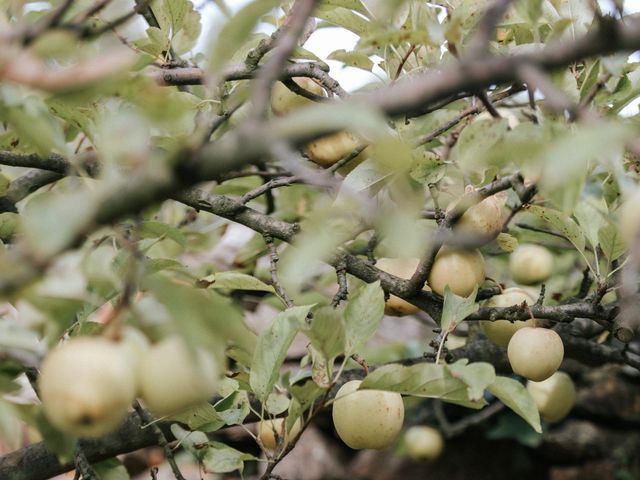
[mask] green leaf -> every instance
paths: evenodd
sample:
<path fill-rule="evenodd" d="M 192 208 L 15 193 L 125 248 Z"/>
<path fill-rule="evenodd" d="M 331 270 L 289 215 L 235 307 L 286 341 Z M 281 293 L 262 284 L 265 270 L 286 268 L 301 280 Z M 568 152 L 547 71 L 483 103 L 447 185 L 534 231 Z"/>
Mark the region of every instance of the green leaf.
<path fill-rule="evenodd" d="M 365 285 L 351 295 L 344 313 L 344 323 L 346 342 L 346 355 L 348 356 L 358 351 L 373 335 L 377 330 L 380 322 L 384 315 L 384 293 L 378 280 L 377 282 Z"/>
<path fill-rule="evenodd" d="M 24 234 L 33 254 L 45 256 L 53 255 L 62 250 L 76 238 L 76 233 L 90 223 L 94 216 L 100 200 L 97 195 L 89 195 L 89 191 L 82 190 L 63 193 L 56 191 L 52 191 L 39 194 L 30 199 L 22 213 L 22 222 Z"/>
<path fill-rule="evenodd" d="M 100 480 L 129 480 L 130 478 L 127 470 L 120 460 L 116 458 L 109 459 L 99 462 L 92 465 Z"/>
<path fill-rule="evenodd" d="M 423 151 L 419 153 L 414 153 L 414 164 L 410 171 L 410 176 L 416 181 L 426 186 L 439 182 L 445 175 L 447 166 L 437 155 L 429 151 Z"/>
<path fill-rule="evenodd" d="M 327 306 L 318 309 L 313 312 L 313 317 L 309 323 L 303 320 L 301 327 L 306 336 L 310 339 L 313 347 L 321 353 L 329 361 L 345 351 L 345 327 L 342 319 L 343 314 L 341 310 Z"/>
<path fill-rule="evenodd" d="M 186 243 L 185 237 L 181 230 L 175 227 L 162 222 L 148 220 L 141 223 L 139 231 L 142 238 L 169 238 L 182 247 L 185 247 Z"/>
<path fill-rule="evenodd" d="M 455 330 L 458 324 L 464 320 L 468 316 L 478 310 L 479 306 L 475 301 L 477 293 L 477 285 L 468 297 L 461 297 L 453 293 L 447 285 L 444 292 L 444 302 L 441 321 L 441 329 L 445 332 L 449 333 Z"/>
<path fill-rule="evenodd" d="M 210 403 L 206 402 L 192 408 L 179 414 L 170 416 L 169 420 L 177 421 L 188 426 L 192 430 L 197 430 L 205 432 L 211 432 L 216 431 L 223 427 L 226 423 L 214 407 Z"/>
<path fill-rule="evenodd" d="M 254 291 L 261 291 L 275 293 L 273 286 L 266 284 L 260 280 L 250 275 L 239 272 L 227 271 L 229 272 L 220 272 L 204 277 L 198 281 L 198 286 L 205 288 Z"/>
<path fill-rule="evenodd" d="M 246 41 L 259 19 L 281 3 L 277 0 L 254 0 L 245 6 L 228 21 L 220 31 L 214 44 L 210 49 L 211 53 L 209 60 L 209 69 L 214 72 L 227 62 L 234 54 L 239 47 Z"/>
<path fill-rule="evenodd" d="M 610 263 L 618 258 L 626 252 L 626 246 L 617 227 L 612 224 L 607 224 L 598 231 L 598 240 L 601 248 L 604 254 Z"/>
<path fill-rule="evenodd" d="M 265 402 L 272 390 L 280 374 L 280 368 L 286 356 L 287 351 L 293 339 L 300 329 L 300 323 L 306 318 L 311 306 L 291 307 L 276 316 L 260 336 L 254 354 L 250 372 L 250 384 L 253 391 L 261 401 Z"/>
<path fill-rule="evenodd" d="M 238 470 L 242 473 L 245 461 L 258 461 L 256 457 L 239 451 L 219 442 L 210 442 L 205 434 L 201 432 L 191 432 L 182 428 L 177 424 L 173 423 L 170 429 L 180 444 L 184 446 L 203 466 L 206 471 L 212 473 L 226 473 Z"/>
<path fill-rule="evenodd" d="M 339 7 L 322 6 L 316 9 L 315 16 L 332 24 L 346 29 L 355 33 L 360 36 L 366 33 L 371 28 L 371 24 L 361 16 L 348 9 Z"/>
<path fill-rule="evenodd" d="M 496 378 L 495 369 L 491 364 L 483 362 L 479 362 L 468 364 L 468 360 L 462 359 L 452 364 L 447 366 L 453 376 L 463 381 L 468 387 L 468 391 L 469 399 L 473 401 L 478 401 L 482 399 L 486 388 L 494 382 Z"/>
<path fill-rule="evenodd" d="M 211 290 L 200 289 L 186 286 L 159 276 L 155 275 L 144 280 L 144 286 L 153 292 L 157 300 L 164 305 L 169 312 L 176 328 L 190 345 L 202 345 L 215 349 L 218 353 L 230 343 L 252 352 L 255 342 L 255 336 L 246 325 L 241 311 L 228 299 Z"/>
<path fill-rule="evenodd" d="M 585 238 L 583 233 L 579 226 L 567 215 L 560 211 L 535 205 L 531 206 L 526 210 L 539 218 L 549 223 L 565 236 L 574 245 L 577 250 L 584 252 L 585 246 Z"/>
<path fill-rule="evenodd" d="M 369 56 L 361 52 L 355 51 L 347 52 L 344 48 L 331 53 L 327 58 L 332 60 L 336 60 L 344 63 L 345 65 L 371 71 L 374 65 L 373 61 L 369 57 Z"/>
<path fill-rule="evenodd" d="M 508 407 L 525 420 L 538 433 L 542 432 L 539 413 L 533 399 L 525 387 L 519 382 L 513 379 L 506 377 L 498 376 L 492 384 L 488 386 L 488 390 Z"/>
<path fill-rule="evenodd" d="M 318 385 L 311 381 L 308 381 L 301 385 L 290 385 L 290 392 L 293 397 L 302 411 L 306 411 L 321 395 L 325 393 L 325 389 L 320 388 Z"/>
<path fill-rule="evenodd" d="M 453 376 L 449 368 L 444 365 L 422 363 L 407 367 L 397 364 L 386 365 L 376 369 L 365 378 L 360 388 L 365 389 L 375 389 L 398 392 L 398 393 L 420 397 L 433 398 L 471 408 L 479 409 L 487 403 L 483 399 L 473 400 L 469 397 L 469 386 L 462 380 Z"/>
<path fill-rule="evenodd" d="M 282 413 L 288 409 L 290 404 L 290 399 L 286 394 L 282 393 L 273 392 L 268 396 L 267 400 L 264 405 L 268 413 L 274 415 L 278 415 Z"/>
<path fill-rule="evenodd" d="M 602 197 L 598 198 L 590 197 L 577 204 L 574 211 L 574 215 L 592 247 L 597 248 L 599 241 L 599 231 L 607 225 L 607 217 L 608 209 L 606 203 Z"/>
<path fill-rule="evenodd" d="M 342 7 L 351 10 L 353 10 L 363 15 L 368 16 L 368 11 L 363 4 L 361 0 L 324 0 L 323 3 L 324 5 L 331 6 Z"/>
<path fill-rule="evenodd" d="M 536 448 L 543 442 L 543 435 L 534 431 L 522 418 L 510 412 L 505 413 L 507 414 L 499 415 L 495 426 L 491 428 L 487 432 L 486 438 L 491 439 L 514 439 L 519 443 L 530 448 Z"/>
<path fill-rule="evenodd" d="M 458 141 L 451 150 L 450 159 L 459 164 L 463 171 L 472 176 L 472 181 L 480 183 L 485 180 L 486 171 L 491 167 L 496 168 L 491 162 L 491 153 L 498 142 L 501 141 L 508 131 L 508 122 L 505 118 L 497 121 L 477 121 L 472 123 L 463 130 L 459 137 Z"/>
<path fill-rule="evenodd" d="M 209 442 L 204 455 L 203 464 L 207 472 L 214 473 L 226 473 L 238 470 L 242 473 L 245 461 L 258 461 L 258 459 L 252 455 L 240 451 L 230 447 L 220 442 Z"/>

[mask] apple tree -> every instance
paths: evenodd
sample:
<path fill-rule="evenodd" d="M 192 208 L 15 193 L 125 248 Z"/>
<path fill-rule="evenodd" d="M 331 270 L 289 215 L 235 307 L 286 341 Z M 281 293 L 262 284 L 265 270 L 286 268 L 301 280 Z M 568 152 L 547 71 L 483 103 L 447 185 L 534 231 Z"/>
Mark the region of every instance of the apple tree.
<path fill-rule="evenodd" d="M 43 480 L 71 471 L 81 479 L 176 478 L 418 478 L 427 472 L 436 478 L 640 478 L 640 430 L 640 309 L 639 67 L 640 23 L 632 0 L 268 0 L 203 2 L 184 0 L 2 0 L 0 20 L 0 479 Z M 313 45 L 321 37 L 336 48 L 323 57 Z M 315 450 L 324 452 L 325 461 L 312 461 Z M 369 79 L 357 87 L 348 75 Z"/>

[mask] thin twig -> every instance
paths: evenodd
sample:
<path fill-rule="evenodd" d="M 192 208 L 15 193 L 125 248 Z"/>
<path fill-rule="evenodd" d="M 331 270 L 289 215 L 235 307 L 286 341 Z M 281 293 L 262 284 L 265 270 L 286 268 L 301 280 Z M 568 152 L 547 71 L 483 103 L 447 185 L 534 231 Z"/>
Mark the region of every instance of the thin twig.
<path fill-rule="evenodd" d="M 392 81 L 396 81 L 399 77 L 402 72 L 403 69 L 410 56 L 414 51 L 416 47 L 416 45 L 415 44 L 411 44 L 407 51 L 403 56 L 399 64 L 395 74 Z"/>
<path fill-rule="evenodd" d="M 346 274 L 346 262 L 344 256 L 340 256 L 336 264 L 335 269 L 339 288 L 337 292 L 334 296 L 331 302 L 331 306 L 335 308 L 339 305 L 341 301 L 348 299 L 348 284 Z"/>
<path fill-rule="evenodd" d="M 270 264 L 270 269 L 272 284 L 277 294 L 282 300 L 288 308 L 292 308 L 294 304 L 280 283 L 277 270 L 277 264 L 279 260 L 279 256 L 277 250 L 273 237 L 269 235 L 263 235 L 265 242 L 267 245 L 269 250 Z"/>
<path fill-rule="evenodd" d="M 179 468 L 175 460 L 173 452 L 164 434 L 155 421 L 154 417 L 140 405 L 140 403 L 136 400 L 133 404 L 134 409 L 138 415 L 142 423 L 152 429 L 157 438 L 158 445 L 162 447 L 164 451 L 166 459 L 169 464 L 173 474 L 176 480 L 186 480 Z"/>
<path fill-rule="evenodd" d="M 76 475 L 79 471 L 80 477 L 83 480 L 99 480 L 98 475 L 90 464 L 87 458 L 80 447 L 78 446 L 75 451 L 74 460 L 76 468 Z"/>

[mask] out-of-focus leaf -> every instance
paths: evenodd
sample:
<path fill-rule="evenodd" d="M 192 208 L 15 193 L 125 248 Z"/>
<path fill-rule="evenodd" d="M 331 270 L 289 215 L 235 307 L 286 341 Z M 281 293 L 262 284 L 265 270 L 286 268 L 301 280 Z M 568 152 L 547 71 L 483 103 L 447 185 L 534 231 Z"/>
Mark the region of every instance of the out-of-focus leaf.
<path fill-rule="evenodd" d="M 363 35 L 370 27 L 370 23 L 361 16 L 356 14 L 352 11 L 345 8 L 330 6 L 320 6 L 316 11 L 314 15 L 319 18 L 334 25 L 344 28 L 357 34 L 358 35 Z"/>
<path fill-rule="evenodd" d="M 518 240 L 513 236 L 507 233 L 500 233 L 497 238 L 496 241 L 501 250 L 505 252 L 512 252 L 517 248 L 518 244 Z"/>
<path fill-rule="evenodd" d="M 578 203 L 574 211 L 574 215 L 583 231 L 587 239 L 593 248 L 596 248 L 599 242 L 599 231 L 607 225 L 607 215 L 608 211 L 606 203 L 603 198 L 597 199 L 593 197 L 589 197 Z"/>
<path fill-rule="evenodd" d="M 204 288 L 223 289 L 237 290 L 260 291 L 275 293 L 273 286 L 266 284 L 260 280 L 250 275 L 239 272 L 228 271 L 226 272 L 220 272 L 210 275 L 198 280 L 198 285 Z"/>
<path fill-rule="evenodd" d="M 626 252 L 626 245 L 622 238 L 618 229 L 614 224 L 607 224 L 598 231 L 598 240 L 601 248 L 604 254 L 609 261 L 610 262 L 618 258 Z"/>
<path fill-rule="evenodd" d="M 369 57 L 369 56 L 361 52 L 355 51 L 348 52 L 342 49 L 333 52 L 327 57 L 328 59 L 335 60 L 342 62 L 346 65 L 366 70 L 371 71 L 374 65 L 373 61 Z"/>
<path fill-rule="evenodd" d="M 116 458 L 112 458 L 96 463 L 92 465 L 100 480 L 129 480 L 130 478 L 127 470 L 120 460 Z"/>
<path fill-rule="evenodd" d="M 224 26 L 220 31 L 214 44 L 210 50 L 209 66 L 210 70 L 215 72 L 231 58 L 240 45 L 242 45 L 249 35 L 260 18 L 274 8 L 276 8 L 280 2 L 276 0 L 254 0 L 249 3 L 234 15 Z"/>
<path fill-rule="evenodd" d="M 186 286 L 159 276 L 155 275 L 144 280 L 145 287 L 153 292 L 157 300 L 164 305 L 169 312 L 176 328 L 189 344 L 196 345 L 203 345 L 216 350 L 219 355 L 221 348 L 229 344 L 233 344 L 251 352 L 255 344 L 255 336 L 247 327 L 240 311 L 231 301 L 211 290 L 200 289 Z"/>

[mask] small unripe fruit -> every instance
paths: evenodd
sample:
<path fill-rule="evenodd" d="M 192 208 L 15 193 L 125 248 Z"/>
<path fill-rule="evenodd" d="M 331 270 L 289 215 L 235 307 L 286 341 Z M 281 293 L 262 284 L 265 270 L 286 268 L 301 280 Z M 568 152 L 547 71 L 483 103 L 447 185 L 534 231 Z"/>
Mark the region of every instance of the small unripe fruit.
<path fill-rule="evenodd" d="M 544 247 L 538 245 L 528 244 L 523 244 L 518 247 L 510 254 L 509 265 L 511 276 L 515 282 L 525 285 L 530 285 L 543 282 L 551 276 L 553 269 L 553 255 Z"/>
<path fill-rule="evenodd" d="M 564 346 L 560 337 L 553 329 L 525 327 L 516 332 L 512 337 L 508 345 L 507 354 L 513 372 L 533 381 L 540 382 L 547 379 L 557 371 L 562 362 L 564 354 Z"/>
<path fill-rule="evenodd" d="M 289 432 L 285 432 L 286 418 L 280 418 L 272 420 L 265 420 L 258 423 L 257 432 L 258 435 L 264 448 L 271 450 L 277 450 L 277 443 L 276 432 L 281 440 L 281 448 L 284 448 L 292 438 L 296 438 L 301 429 L 301 422 L 298 418 L 294 423 Z"/>
<path fill-rule="evenodd" d="M 315 102 L 303 96 L 297 94 L 293 92 L 282 83 L 278 81 L 274 84 L 271 95 L 271 106 L 273 113 L 279 116 L 283 116 L 295 110 Z M 304 77 L 295 77 L 291 79 L 302 88 L 318 96 L 326 96 L 324 89 L 312 79 Z"/>
<path fill-rule="evenodd" d="M 144 355 L 140 364 L 140 383 L 141 395 L 145 403 L 154 414 L 161 416 L 174 414 L 208 400 L 215 393 L 220 372 L 215 360 L 208 354 L 201 350 L 191 351 L 180 337 L 171 336 L 152 346 Z"/>
<path fill-rule="evenodd" d="M 456 223 L 454 226 L 454 232 L 474 238 L 484 238 L 487 242 L 495 239 L 502 230 L 504 219 L 503 207 L 507 198 L 503 195 L 496 194 L 485 199 L 475 205 L 471 206 Z M 452 210 L 452 206 L 447 210 Z"/>
<path fill-rule="evenodd" d="M 511 338 L 515 332 L 524 327 L 529 327 L 533 325 L 533 319 L 511 322 L 507 320 L 485 321 L 481 321 L 480 325 L 487 338 L 495 344 L 502 347 L 507 347 Z M 516 305 L 520 305 L 524 302 L 529 305 L 535 304 L 534 300 L 524 289 L 514 288 L 504 289 L 502 294 L 492 297 L 486 302 L 484 306 L 489 307 L 508 307 Z"/>
<path fill-rule="evenodd" d="M 330 135 L 322 137 L 311 142 L 307 145 L 306 150 L 309 159 L 323 168 L 328 168 L 355 150 L 355 149 L 363 143 L 354 135 L 347 131 L 341 131 Z M 341 173 L 346 174 L 366 158 L 365 150 L 343 167 L 349 171 L 340 169 Z"/>
<path fill-rule="evenodd" d="M 48 354 L 42 365 L 38 382 L 44 412 L 51 423 L 61 431 L 83 437 L 100 437 L 113 431 L 122 423 L 135 397 L 136 386 L 134 372 L 128 364 L 128 356 L 120 345 L 105 339 L 96 337 L 76 337 L 57 347 Z"/>
<path fill-rule="evenodd" d="M 334 425 L 339 436 L 345 444 L 354 449 L 382 449 L 391 445 L 401 430 L 404 417 L 404 407 L 401 395 L 397 393 L 377 390 L 358 390 L 362 381 L 355 380 L 345 383 L 338 391 L 334 401 L 332 413 Z"/>
<path fill-rule="evenodd" d="M 527 384 L 527 389 L 531 395 L 538 409 L 542 419 L 550 423 L 555 423 L 565 418 L 572 408 L 575 403 L 577 394 L 574 384 L 570 376 L 563 372 L 556 372 L 552 376 L 545 380 L 540 382 L 530 381 Z"/>
<path fill-rule="evenodd" d="M 381 258 L 376 261 L 376 266 L 380 269 L 388 273 L 409 280 L 418 266 L 420 261 L 416 258 Z M 392 316 L 412 315 L 418 312 L 419 308 L 401 298 L 391 294 L 385 304 L 385 314 Z M 423 290 L 429 291 L 431 290 L 426 284 Z"/>
<path fill-rule="evenodd" d="M 467 297 L 473 292 L 474 288 L 482 283 L 485 277 L 485 263 L 481 253 L 477 250 L 466 250 L 443 247 L 437 254 L 429 276 L 428 283 L 434 292 L 444 296 L 445 286 L 448 285 L 453 293 L 459 296 Z"/>
<path fill-rule="evenodd" d="M 406 451 L 409 457 L 415 460 L 423 460 L 432 461 L 438 458 L 441 454 L 444 448 L 444 441 L 442 435 L 438 430 L 428 426 L 415 426 L 407 429 L 404 438 L 404 443 Z"/>

